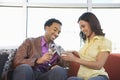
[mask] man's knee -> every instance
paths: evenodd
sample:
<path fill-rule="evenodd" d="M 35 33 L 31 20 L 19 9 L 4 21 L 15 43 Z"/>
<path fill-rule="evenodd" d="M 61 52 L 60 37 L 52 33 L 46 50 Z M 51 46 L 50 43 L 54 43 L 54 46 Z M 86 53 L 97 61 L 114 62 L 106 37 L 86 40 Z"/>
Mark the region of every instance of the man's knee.
<path fill-rule="evenodd" d="M 20 64 L 22 65 L 17 66 L 14 71 L 15 72 L 27 72 L 25 71 L 29 72 L 27 71 L 32 71 L 31 65 L 30 67 L 28 64 Z"/>
<path fill-rule="evenodd" d="M 53 73 L 56 75 L 62 75 L 60 76 L 64 75 L 67 75 L 67 70 L 62 67 L 57 67 L 53 69 Z"/>
<path fill-rule="evenodd" d="M 33 71 L 31 67 L 32 66 L 30 66 L 26 64 L 21 64 L 23 65 L 20 65 L 17 67 L 16 68 L 14 71 L 13 76 L 13 80 L 21 80 L 22 77 L 22 80 L 34 80 L 34 76 Z"/>
<path fill-rule="evenodd" d="M 62 67 L 57 67 L 53 70 L 57 71 L 66 72 L 67 70 Z"/>

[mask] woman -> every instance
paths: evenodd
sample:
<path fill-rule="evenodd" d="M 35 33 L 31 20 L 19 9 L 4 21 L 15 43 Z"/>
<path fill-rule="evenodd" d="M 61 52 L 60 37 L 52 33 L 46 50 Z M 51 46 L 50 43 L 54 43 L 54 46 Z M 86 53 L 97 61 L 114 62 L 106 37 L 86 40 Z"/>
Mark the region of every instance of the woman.
<path fill-rule="evenodd" d="M 105 38 L 105 34 L 103 32 L 101 28 L 101 26 L 98 19 L 97 18 L 94 14 L 90 12 L 87 12 L 83 14 L 79 17 L 78 22 L 79 25 L 81 30 L 80 35 L 80 37 L 84 40 L 85 44 L 84 45 L 79 52 L 75 51 L 70 52 L 66 52 L 64 53 L 68 53 L 70 54 L 63 55 L 62 58 L 67 61 L 69 61 L 76 62 L 80 64 L 80 67 L 78 72 L 77 77 L 70 77 L 66 80 L 109 80 L 109 78 L 108 74 L 105 70 L 104 67 L 103 67 L 110 53 L 111 49 L 111 41 L 109 41 L 109 40 Z M 79 57 L 75 56 L 78 55 L 79 55 Z"/>

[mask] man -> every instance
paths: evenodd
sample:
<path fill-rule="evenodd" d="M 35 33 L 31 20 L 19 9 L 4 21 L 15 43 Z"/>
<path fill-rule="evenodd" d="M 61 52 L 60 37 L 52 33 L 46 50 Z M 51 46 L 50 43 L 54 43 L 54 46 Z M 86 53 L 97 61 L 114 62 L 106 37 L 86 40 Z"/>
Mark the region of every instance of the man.
<path fill-rule="evenodd" d="M 30 38 L 26 39 L 18 49 L 13 62 L 14 62 L 14 67 L 15 67 L 13 75 L 13 80 L 66 80 L 67 76 L 67 72 L 65 68 L 63 67 L 67 66 L 64 64 L 66 64 L 56 52 L 54 55 L 52 51 L 49 51 L 49 45 L 53 43 L 54 43 L 54 41 L 59 35 L 61 31 L 61 29 L 62 23 L 58 20 L 54 18 L 50 18 L 44 25 L 45 33 L 44 35 L 37 38 Z"/>

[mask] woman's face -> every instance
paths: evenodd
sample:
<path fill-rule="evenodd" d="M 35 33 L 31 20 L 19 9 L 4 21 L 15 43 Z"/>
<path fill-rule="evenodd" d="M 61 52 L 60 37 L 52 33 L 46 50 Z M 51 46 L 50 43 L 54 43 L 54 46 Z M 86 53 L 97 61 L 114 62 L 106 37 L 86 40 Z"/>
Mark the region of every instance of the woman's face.
<path fill-rule="evenodd" d="M 91 37 L 92 33 L 93 33 L 89 24 L 89 23 L 83 20 L 80 20 L 79 23 L 80 28 L 82 32 L 87 36 L 85 37 L 89 37 L 87 38 Z"/>

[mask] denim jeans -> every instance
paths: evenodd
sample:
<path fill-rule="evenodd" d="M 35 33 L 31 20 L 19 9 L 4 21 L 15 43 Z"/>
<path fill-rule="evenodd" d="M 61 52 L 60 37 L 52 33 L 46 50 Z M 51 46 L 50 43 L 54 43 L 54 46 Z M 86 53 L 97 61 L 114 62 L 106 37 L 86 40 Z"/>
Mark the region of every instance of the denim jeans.
<path fill-rule="evenodd" d="M 57 67 L 48 71 L 44 73 L 39 71 L 36 71 L 31 68 L 32 67 L 26 64 L 21 64 L 23 65 L 20 65 L 17 67 L 16 68 L 14 71 L 13 76 L 13 80 L 66 80 L 67 78 L 67 70 L 62 67 Z"/>
<path fill-rule="evenodd" d="M 87 80 L 109 80 L 106 76 L 102 75 L 98 75 L 100 76 L 93 77 Z M 82 78 L 74 77 L 70 77 L 66 80 L 85 80 Z"/>

